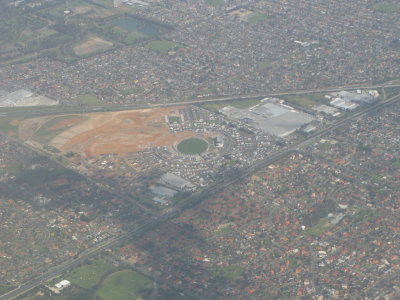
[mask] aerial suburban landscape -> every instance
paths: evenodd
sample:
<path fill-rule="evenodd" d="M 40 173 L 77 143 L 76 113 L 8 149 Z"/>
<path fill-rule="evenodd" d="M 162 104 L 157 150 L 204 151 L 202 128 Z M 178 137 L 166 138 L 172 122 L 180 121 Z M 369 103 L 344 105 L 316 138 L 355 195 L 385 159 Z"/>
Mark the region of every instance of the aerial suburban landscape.
<path fill-rule="evenodd" d="M 248 0 L 9 0 L 0 2 L 0 237 L 0 300 L 18 299 L 23 300 L 165 300 L 368 299 L 385 300 L 400 299 L 400 2 L 393 0 Z"/>

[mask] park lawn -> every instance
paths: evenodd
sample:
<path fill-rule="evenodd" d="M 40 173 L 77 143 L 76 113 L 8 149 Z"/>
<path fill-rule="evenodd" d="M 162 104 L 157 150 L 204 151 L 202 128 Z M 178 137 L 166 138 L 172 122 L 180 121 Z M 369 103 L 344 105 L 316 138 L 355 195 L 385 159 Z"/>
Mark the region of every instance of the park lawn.
<path fill-rule="evenodd" d="M 146 44 L 146 48 L 150 49 L 150 50 L 158 52 L 160 54 L 166 54 L 170 51 L 174 49 L 177 45 L 176 43 L 171 41 L 165 40 L 155 40 L 157 41 L 152 41 Z"/>
<path fill-rule="evenodd" d="M 99 106 L 104 105 L 104 103 L 94 95 L 88 94 L 86 95 L 82 95 L 77 97 L 73 99 L 72 100 L 80 103 L 86 106 Z"/>
<path fill-rule="evenodd" d="M 19 37 L 19 42 L 25 43 L 32 40 L 36 39 L 37 40 L 44 39 L 50 36 L 58 33 L 58 32 L 54 30 L 47 27 L 43 27 L 41 28 L 33 31 L 27 30 L 22 32 L 20 38 Z"/>
<path fill-rule="evenodd" d="M 97 295 L 102 299 L 107 300 L 116 300 L 137 299 L 141 290 L 148 288 L 152 285 L 152 281 L 148 278 L 134 271 L 130 270 L 123 270 L 114 273 L 108 276 L 103 282 L 101 286 L 97 291 Z"/>
<path fill-rule="evenodd" d="M 104 275 L 114 267 L 110 263 L 103 259 L 97 259 L 88 264 L 83 265 L 72 270 L 66 277 L 70 282 L 82 288 L 91 288 L 99 283 Z"/>
<path fill-rule="evenodd" d="M 320 219 L 318 223 L 311 227 L 305 230 L 304 229 L 304 234 L 307 235 L 316 237 L 321 235 L 326 232 L 329 228 L 330 227 L 327 220 L 323 219 Z"/>
<path fill-rule="evenodd" d="M 400 12 L 400 4 L 393 2 L 386 1 L 382 1 L 373 5 L 373 9 L 380 12 L 387 13 L 393 13 Z"/>
<path fill-rule="evenodd" d="M 250 14 L 247 18 L 247 22 L 249 22 L 251 24 L 256 24 L 267 21 L 268 17 L 267 15 L 259 12 L 254 12 L 256 13 Z"/>

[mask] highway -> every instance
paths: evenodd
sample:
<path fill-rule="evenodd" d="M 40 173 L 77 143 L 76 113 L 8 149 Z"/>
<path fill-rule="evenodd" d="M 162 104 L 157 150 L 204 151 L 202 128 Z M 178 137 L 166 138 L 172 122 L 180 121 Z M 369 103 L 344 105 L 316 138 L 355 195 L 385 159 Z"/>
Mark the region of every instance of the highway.
<path fill-rule="evenodd" d="M 179 102 L 158 103 L 152 104 L 153 103 L 143 104 L 143 103 L 123 105 L 110 105 L 86 107 L 84 106 L 55 106 L 35 108 L 35 107 L 26 108 L 18 107 L 17 109 L 13 108 L 0 109 L 0 117 L 30 117 L 52 115 L 78 113 L 105 112 L 130 110 L 179 106 L 186 105 L 196 105 L 217 102 L 224 102 L 240 100 L 261 99 L 268 97 L 277 97 L 289 95 L 301 95 L 313 93 L 325 93 L 336 92 L 344 90 L 365 89 L 375 89 L 393 87 L 399 88 L 400 84 L 382 84 L 380 85 L 357 85 L 332 88 L 306 90 L 288 91 L 283 91 L 259 94 L 251 94 L 247 95 L 219 97 L 206 99 L 198 98 L 192 100 Z"/>
<path fill-rule="evenodd" d="M 52 268 L 47 272 L 11 291 L 1 296 L 0 300 L 10 300 L 18 297 L 35 288 L 58 275 L 82 263 L 86 260 L 98 254 L 102 251 L 119 243 L 128 239 L 137 238 L 161 224 L 178 216 L 184 211 L 225 188 L 230 185 L 238 182 L 268 165 L 280 160 L 292 153 L 300 151 L 309 145 L 314 143 L 325 134 L 357 119 L 377 109 L 392 105 L 400 100 L 400 94 L 383 102 L 379 102 L 373 105 L 367 107 L 347 117 L 336 122 L 330 126 L 316 133 L 298 144 L 289 146 L 287 148 L 274 153 L 253 165 L 247 167 L 237 171 L 233 177 L 224 178 L 182 201 L 178 205 L 161 215 L 155 216 L 138 228 L 116 237 L 112 238 L 97 245 L 96 246 L 81 253 L 75 258 L 69 259 L 59 265 Z M 308 91 L 303 93 L 310 93 Z"/>

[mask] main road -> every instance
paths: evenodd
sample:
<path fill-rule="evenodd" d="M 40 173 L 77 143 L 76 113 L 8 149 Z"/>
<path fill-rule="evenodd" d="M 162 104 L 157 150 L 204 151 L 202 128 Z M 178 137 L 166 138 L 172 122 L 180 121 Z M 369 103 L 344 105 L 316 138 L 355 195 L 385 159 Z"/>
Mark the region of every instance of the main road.
<path fill-rule="evenodd" d="M 400 88 L 400 84 L 367 85 L 362 85 L 344 86 L 331 88 L 304 90 L 284 91 L 266 93 L 242 95 L 238 96 L 227 96 L 203 99 L 204 98 L 198 98 L 191 100 L 178 102 L 156 103 L 142 103 L 122 105 L 108 105 L 87 107 L 85 106 L 62 106 L 37 107 L 21 108 L 23 107 L 13 108 L 0 108 L 0 117 L 29 117 L 49 115 L 67 114 L 76 113 L 105 112 L 152 108 L 156 108 L 176 106 L 202 104 L 217 102 L 224 102 L 240 100 L 261 99 L 268 97 L 278 97 L 290 95 L 301 95 L 315 93 L 325 93 L 336 92 L 344 90 L 367 89 L 376 89 L 392 87 L 396 88 Z"/>
<path fill-rule="evenodd" d="M 240 170 L 233 176 L 224 178 L 182 201 L 176 206 L 165 213 L 158 216 L 155 216 L 141 226 L 123 234 L 117 237 L 112 238 L 97 245 L 96 246 L 81 253 L 75 258 L 69 259 L 58 265 L 50 269 L 45 273 L 23 284 L 16 289 L 0 296 L 0 300 L 9 300 L 14 299 L 37 287 L 58 275 L 82 263 L 86 260 L 98 254 L 102 251 L 128 239 L 136 238 L 151 230 L 159 225 L 180 215 L 182 212 L 214 194 L 220 191 L 224 188 L 245 178 L 264 167 L 282 159 L 292 153 L 303 150 L 307 146 L 316 142 L 321 136 L 371 112 L 380 108 L 388 106 L 400 100 L 400 94 L 384 102 L 379 102 L 373 105 L 367 107 L 347 117 L 316 133 L 300 143 L 295 145 L 292 145 L 283 150 L 273 153 L 263 160 Z"/>

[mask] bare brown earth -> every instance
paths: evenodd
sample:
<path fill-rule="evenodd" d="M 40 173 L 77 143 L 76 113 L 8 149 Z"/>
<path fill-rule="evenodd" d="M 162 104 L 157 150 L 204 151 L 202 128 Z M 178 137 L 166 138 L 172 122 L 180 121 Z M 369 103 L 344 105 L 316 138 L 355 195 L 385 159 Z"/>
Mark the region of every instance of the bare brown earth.
<path fill-rule="evenodd" d="M 152 109 L 118 112 L 95 113 L 83 115 L 86 119 L 60 133 L 51 140 L 50 145 L 66 152 L 70 151 L 79 153 L 87 157 L 96 156 L 113 153 L 122 155 L 131 152 L 136 152 L 150 147 L 159 146 L 171 146 L 181 139 L 195 135 L 195 133 L 190 131 L 174 134 L 169 131 L 167 124 L 165 120 L 165 116 L 172 115 L 176 115 L 179 107 L 169 108 Z"/>
<path fill-rule="evenodd" d="M 71 127 L 71 126 L 76 124 L 83 120 L 83 118 L 78 117 L 74 117 L 72 118 L 63 120 L 49 128 L 49 130 L 54 131 L 56 131 L 63 128 L 67 127 Z"/>
<path fill-rule="evenodd" d="M 100 51 L 105 50 L 109 48 L 114 45 L 112 43 L 106 40 L 102 39 L 98 37 L 91 37 L 91 38 L 75 47 L 74 48 L 74 52 L 78 55 L 84 55 Z"/>

